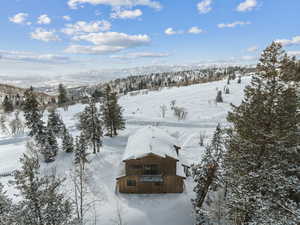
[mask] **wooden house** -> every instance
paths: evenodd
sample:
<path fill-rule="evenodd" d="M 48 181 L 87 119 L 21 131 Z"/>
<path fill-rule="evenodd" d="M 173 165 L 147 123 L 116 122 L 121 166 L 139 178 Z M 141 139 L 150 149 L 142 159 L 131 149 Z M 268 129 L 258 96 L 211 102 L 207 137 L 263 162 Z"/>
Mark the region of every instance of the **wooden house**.
<path fill-rule="evenodd" d="M 176 140 L 161 129 L 154 127 L 148 126 L 139 130 L 133 135 L 129 139 L 124 153 L 122 167 L 120 176 L 117 179 L 117 188 L 120 193 L 135 193 L 139 194 L 152 193 L 179 193 L 183 192 L 185 175 L 184 173 L 184 169 L 179 160 L 180 148 L 176 143 Z"/>

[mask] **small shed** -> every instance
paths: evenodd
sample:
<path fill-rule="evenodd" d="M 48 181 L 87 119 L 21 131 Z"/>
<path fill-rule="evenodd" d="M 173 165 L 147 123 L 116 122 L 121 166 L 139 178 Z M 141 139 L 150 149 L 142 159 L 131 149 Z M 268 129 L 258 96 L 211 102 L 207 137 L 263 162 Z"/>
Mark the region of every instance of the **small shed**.
<path fill-rule="evenodd" d="M 147 193 L 183 193 L 185 176 L 184 169 L 179 160 L 180 148 L 176 140 L 163 130 L 152 126 L 147 126 L 137 131 L 134 135 L 130 136 L 124 153 L 121 171 L 120 175 L 117 179 L 117 188 L 120 193 L 138 193 L 142 194 Z"/>

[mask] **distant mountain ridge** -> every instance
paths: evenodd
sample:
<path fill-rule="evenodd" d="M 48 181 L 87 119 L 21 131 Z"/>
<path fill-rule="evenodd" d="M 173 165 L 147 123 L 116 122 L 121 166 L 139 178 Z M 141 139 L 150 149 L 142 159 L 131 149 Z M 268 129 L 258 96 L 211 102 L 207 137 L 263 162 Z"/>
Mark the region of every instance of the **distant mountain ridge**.
<path fill-rule="evenodd" d="M 25 88 L 27 88 L 31 86 L 47 88 L 52 87 L 57 87 L 59 83 L 62 83 L 68 87 L 74 87 L 92 85 L 109 81 L 114 79 L 128 77 L 128 76 L 145 75 L 153 73 L 174 72 L 189 70 L 203 69 L 208 68 L 225 68 L 231 66 L 240 66 L 240 64 L 232 65 L 234 64 L 216 64 L 212 65 L 194 64 L 188 65 L 163 65 L 145 66 L 128 68 L 120 69 L 114 69 L 92 70 L 88 71 L 69 74 L 52 76 L 52 77 L 40 75 L 8 76 L 0 74 L 0 83 L 4 83 L 14 85 Z M 254 67 L 251 65 L 245 65 L 242 67 Z"/>

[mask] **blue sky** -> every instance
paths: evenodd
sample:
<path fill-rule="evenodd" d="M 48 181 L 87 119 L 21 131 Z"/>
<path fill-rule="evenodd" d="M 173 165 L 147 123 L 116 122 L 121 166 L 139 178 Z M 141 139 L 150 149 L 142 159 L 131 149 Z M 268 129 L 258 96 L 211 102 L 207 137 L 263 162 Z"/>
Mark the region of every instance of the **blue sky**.
<path fill-rule="evenodd" d="M 100 70 L 104 68 L 118 68 L 149 65 L 232 62 L 237 63 L 254 63 L 261 50 L 275 40 L 280 41 L 291 55 L 300 56 L 300 23 L 299 16 L 300 0 L 172 0 L 11 0 L 1 4 L 0 12 L 0 25 L 1 29 L 0 50 L 0 75 L 33 75 L 74 73 L 90 70 Z"/>

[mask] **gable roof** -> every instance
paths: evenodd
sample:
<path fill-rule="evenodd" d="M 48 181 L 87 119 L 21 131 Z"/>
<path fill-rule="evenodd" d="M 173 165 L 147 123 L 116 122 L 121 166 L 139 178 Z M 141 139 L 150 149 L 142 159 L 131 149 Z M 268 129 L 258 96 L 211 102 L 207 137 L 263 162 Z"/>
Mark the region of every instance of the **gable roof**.
<path fill-rule="evenodd" d="M 168 156 L 175 159 L 179 159 L 178 158 L 174 145 L 178 145 L 176 139 L 172 137 L 167 133 L 163 130 L 156 127 L 151 126 L 147 126 L 136 131 L 132 136 L 129 137 L 127 145 L 124 153 L 123 160 L 124 161 L 132 159 L 136 159 L 144 157 L 152 153 L 161 157 L 165 157 Z"/>

